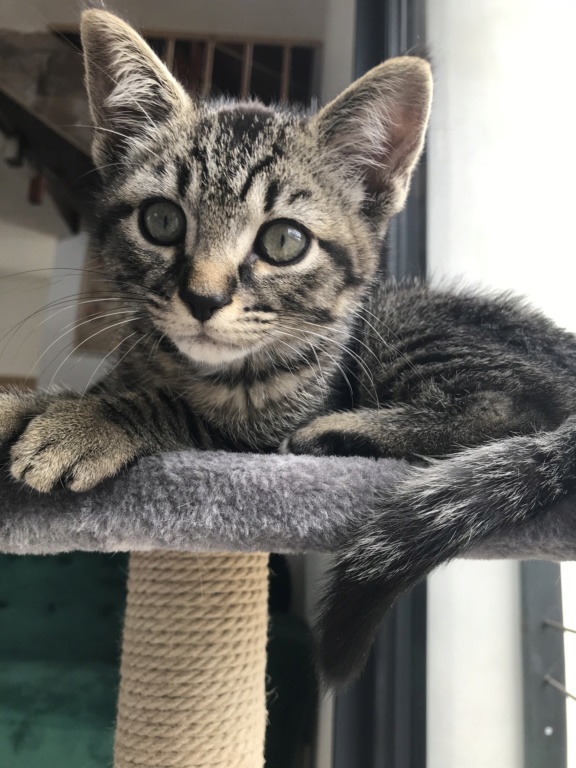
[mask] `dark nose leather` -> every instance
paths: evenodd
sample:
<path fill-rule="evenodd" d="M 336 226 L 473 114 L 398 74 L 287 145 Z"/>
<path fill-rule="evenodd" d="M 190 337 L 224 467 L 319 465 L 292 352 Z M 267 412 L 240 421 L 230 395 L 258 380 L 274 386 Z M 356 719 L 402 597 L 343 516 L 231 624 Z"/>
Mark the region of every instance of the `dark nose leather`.
<path fill-rule="evenodd" d="M 201 322 L 205 322 L 211 318 L 217 310 L 231 303 L 231 297 L 227 295 L 206 296 L 197 294 L 186 288 L 181 288 L 179 294 L 181 299 L 187 306 L 194 318 Z"/>

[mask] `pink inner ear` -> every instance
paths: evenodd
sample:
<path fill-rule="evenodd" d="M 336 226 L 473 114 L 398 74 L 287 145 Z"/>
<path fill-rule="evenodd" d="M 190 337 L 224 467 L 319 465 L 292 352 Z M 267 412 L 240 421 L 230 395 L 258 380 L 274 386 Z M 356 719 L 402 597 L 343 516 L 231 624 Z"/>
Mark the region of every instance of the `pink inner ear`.
<path fill-rule="evenodd" d="M 332 142 L 349 160 L 354 172 L 362 174 L 369 192 L 379 194 L 396 178 L 406 176 L 410 171 L 419 153 L 422 136 L 421 115 L 415 110 L 394 105 L 395 109 L 385 109 L 381 101 L 380 109 L 375 108 L 373 102 L 369 102 L 354 114 L 346 118 L 346 129 L 337 129 Z"/>
<path fill-rule="evenodd" d="M 415 157 L 419 152 L 422 139 L 422 132 L 421 115 L 415 110 L 404 106 L 400 106 L 397 113 L 389 123 L 389 135 L 388 148 L 385 153 L 387 157 L 386 162 L 390 175 L 404 175 L 410 171 L 415 161 Z"/>

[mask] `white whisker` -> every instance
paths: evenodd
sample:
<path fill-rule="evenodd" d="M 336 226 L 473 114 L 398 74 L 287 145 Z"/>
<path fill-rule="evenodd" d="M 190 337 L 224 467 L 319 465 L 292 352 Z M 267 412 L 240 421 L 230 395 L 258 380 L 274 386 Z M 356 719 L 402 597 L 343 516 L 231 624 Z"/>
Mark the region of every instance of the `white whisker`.
<path fill-rule="evenodd" d="M 134 318 L 127 318 L 129 319 L 118 322 L 99 330 L 82 341 L 73 348 L 59 365 L 52 377 L 51 381 L 48 388 L 49 390 L 53 385 L 56 377 L 63 366 L 75 351 L 81 348 L 84 344 L 100 334 L 108 331 L 115 327 L 127 324 L 133 321 Z"/>

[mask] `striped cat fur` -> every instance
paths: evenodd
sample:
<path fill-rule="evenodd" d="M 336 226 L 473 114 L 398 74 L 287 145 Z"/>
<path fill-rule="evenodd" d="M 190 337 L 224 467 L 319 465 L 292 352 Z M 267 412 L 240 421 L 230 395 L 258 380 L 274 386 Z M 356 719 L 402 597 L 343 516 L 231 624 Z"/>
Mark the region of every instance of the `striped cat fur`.
<path fill-rule="evenodd" d="M 465 292 L 434 290 L 420 284 L 396 284 L 378 279 L 379 255 L 389 219 L 402 208 L 424 140 L 432 89 L 429 64 L 419 58 L 401 57 L 377 66 L 314 116 L 256 102 L 206 101 L 190 98 L 131 26 L 104 10 L 88 10 L 81 19 L 87 86 L 96 130 L 93 151 L 103 182 L 91 247 L 105 265 L 105 277 L 122 303 L 121 338 L 114 369 L 85 393 L 0 394 L 0 444 L 10 450 L 10 471 L 16 480 L 44 493 L 63 483 L 73 491 L 86 491 L 144 455 L 181 448 L 401 457 L 420 462 L 396 490 L 382 489 L 381 506 L 371 511 L 335 564 L 319 618 L 320 665 L 329 684 L 344 684 L 361 669 L 381 618 L 397 597 L 437 566 L 498 530 L 509 530 L 576 486 L 576 339 L 510 296 L 481 297 Z M 398 521 L 393 541 L 379 529 L 382 514 Z M 421 460 L 450 454 L 443 462 Z"/>

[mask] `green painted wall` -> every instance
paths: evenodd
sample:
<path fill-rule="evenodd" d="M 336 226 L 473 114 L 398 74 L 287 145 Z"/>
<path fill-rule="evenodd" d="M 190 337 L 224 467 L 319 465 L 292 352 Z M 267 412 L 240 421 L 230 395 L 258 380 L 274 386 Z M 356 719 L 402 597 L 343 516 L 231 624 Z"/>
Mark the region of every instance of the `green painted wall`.
<path fill-rule="evenodd" d="M 75 553 L 48 557 L 0 556 L 0 768 L 103 768 L 112 764 L 113 728 L 117 693 L 122 613 L 124 605 L 127 557 L 87 553 Z"/>

